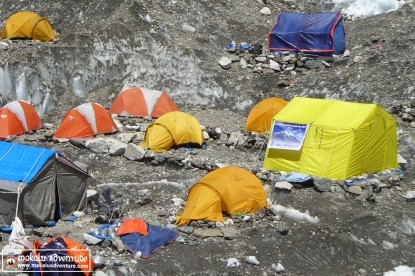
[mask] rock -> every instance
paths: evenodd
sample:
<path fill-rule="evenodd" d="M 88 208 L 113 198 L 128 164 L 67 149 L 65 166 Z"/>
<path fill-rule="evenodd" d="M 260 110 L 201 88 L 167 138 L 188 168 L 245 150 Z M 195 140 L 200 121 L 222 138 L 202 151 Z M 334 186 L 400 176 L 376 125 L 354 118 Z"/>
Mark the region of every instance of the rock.
<path fill-rule="evenodd" d="M 149 123 L 141 123 L 140 126 L 140 128 L 139 128 L 141 132 L 145 132 L 147 129 L 151 124 Z"/>
<path fill-rule="evenodd" d="M 216 228 L 212 229 L 199 229 L 201 228 L 194 230 L 193 235 L 194 235 L 200 238 L 205 239 L 203 238 L 214 237 L 223 237 L 223 233 L 220 229 Z"/>
<path fill-rule="evenodd" d="M 113 142 L 108 139 L 104 138 L 97 138 L 93 139 L 87 140 L 85 146 L 92 151 L 96 153 L 104 154 L 108 153 L 110 147 L 112 143 Z"/>
<path fill-rule="evenodd" d="M 230 58 L 232 62 L 238 62 L 242 59 L 237 55 L 231 55 Z"/>
<path fill-rule="evenodd" d="M 274 69 L 273 70 L 281 72 L 282 71 L 280 66 L 279 63 L 276 62 L 272 60 L 271 61 L 270 59 L 269 64 L 270 69 Z"/>
<path fill-rule="evenodd" d="M 243 221 L 246 222 L 250 220 L 251 220 L 251 216 L 247 215 L 246 214 L 243 218 Z"/>
<path fill-rule="evenodd" d="M 142 160 L 144 158 L 145 154 L 145 150 L 141 147 L 137 145 L 130 143 L 125 150 L 125 153 L 122 155 L 129 160 L 138 161 Z"/>
<path fill-rule="evenodd" d="M 245 138 L 243 133 L 239 132 L 232 132 L 229 137 L 228 142 L 232 143 L 234 146 L 241 145 L 245 142 Z"/>
<path fill-rule="evenodd" d="M 229 70 L 231 67 L 232 60 L 230 58 L 226 57 L 221 57 L 219 61 L 219 63 L 222 68 L 222 69 Z"/>
<path fill-rule="evenodd" d="M 355 56 L 353 59 L 354 64 L 355 63 L 359 63 L 363 61 L 363 57 L 359 56 Z"/>
<path fill-rule="evenodd" d="M 65 236 L 69 236 L 67 235 L 72 232 L 72 227 L 67 225 L 56 225 L 55 227 L 51 228 L 49 234 L 47 234 L 51 237 Z"/>
<path fill-rule="evenodd" d="M 343 57 L 349 57 L 350 55 L 350 50 L 346 49 L 344 53 L 343 52 Z"/>
<path fill-rule="evenodd" d="M 288 224 L 282 221 L 278 221 L 275 226 L 275 228 L 280 234 L 284 235 L 288 234 L 289 230 L 289 228 Z"/>
<path fill-rule="evenodd" d="M 256 61 L 259 63 L 264 63 L 267 59 L 267 58 L 263 56 L 258 56 L 260 57 L 256 57 L 255 60 Z"/>
<path fill-rule="evenodd" d="M 273 264 L 271 265 L 273 270 L 277 273 L 281 273 L 285 271 L 285 269 L 279 262 L 278 265 Z"/>
<path fill-rule="evenodd" d="M 211 137 L 209 135 L 208 132 L 204 131 L 203 131 L 202 134 L 204 139 L 207 140 Z"/>
<path fill-rule="evenodd" d="M 118 253 L 123 253 L 125 250 L 124 242 L 117 236 L 116 236 L 112 238 L 112 246 L 116 249 Z"/>
<path fill-rule="evenodd" d="M 184 227 L 179 227 L 178 230 L 179 231 L 181 232 L 189 235 L 193 233 L 194 232 L 194 228 L 192 227 L 186 226 L 182 226 Z"/>
<path fill-rule="evenodd" d="M 246 69 L 247 67 L 247 62 L 243 59 L 240 60 L 240 65 L 242 69 Z"/>
<path fill-rule="evenodd" d="M 127 144 L 134 141 L 137 137 L 137 133 L 122 133 L 117 136 L 118 140 L 119 140 L 123 143 Z"/>
<path fill-rule="evenodd" d="M 270 15 L 271 13 L 271 12 L 270 8 L 266 7 L 265 7 L 261 9 L 260 12 L 261 14 L 266 15 Z"/>
<path fill-rule="evenodd" d="M 101 268 L 105 266 L 105 259 L 100 255 L 94 255 L 93 257 L 92 255 L 92 260 L 93 260 L 95 264 L 94 268 Z"/>
<path fill-rule="evenodd" d="M 91 235 L 87 233 L 83 233 L 84 242 L 89 245 L 95 245 L 100 244 L 98 243 L 102 242 L 102 240 Z"/>
<path fill-rule="evenodd" d="M 124 154 L 125 152 L 126 147 L 128 146 L 127 144 L 114 139 L 112 139 L 112 143 L 109 149 L 109 154 L 113 156 L 120 156 Z"/>
<path fill-rule="evenodd" d="M 410 201 L 415 200 L 415 191 L 407 191 L 406 195 L 404 195 L 405 198 Z"/>
<path fill-rule="evenodd" d="M 234 223 L 232 219 L 230 218 L 229 218 L 225 220 L 223 224 L 226 226 L 233 225 Z"/>
<path fill-rule="evenodd" d="M 291 190 L 293 186 L 292 184 L 286 181 L 279 181 L 281 182 L 276 182 L 275 184 L 275 188 L 282 190 L 286 190 L 291 191 Z"/>
<path fill-rule="evenodd" d="M 359 186 L 351 186 L 346 190 L 350 193 L 356 195 L 361 195 L 363 192 L 361 187 Z"/>
<path fill-rule="evenodd" d="M 172 198 L 173 204 L 174 206 L 179 207 L 184 204 L 184 200 L 180 198 Z"/>
<path fill-rule="evenodd" d="M 321 192 L 330 192 L 332 184 L 330 180 L 323 178 L 317 178 L 315 179 L 314 180 L 314 187 L 316 191 Z"/>
<path fill-rule="evenodd" d="M 197 30 L 192 26 L 187 23 L 183 23 L 182 28 L 182 29 L 184 32 L 193 33 Z"/>
<path fill-rule="evenodd" d="M 114 259 L 113 261 L 113 265 L 116 266 L 122 266 L 122 261 L 118 259 Z"/>
<path fill-rule="evenodd" d="M 238 259 L 234 258 L 228 258 L 227 261 L 227 268 L 236 268 L 240 266 L 241 264 Z"/>
<path fill-rule="evenodd" d="M 253 265 L 259 265 L 260 263 L 255 256 L 249 256 L 245 258 L 245 262 L 246 262 Z"/>
<path fill-rule="evenodd" d="M 322 63 L 320 60 L 307 60 L 306 62 L 305 60 L 304 67 L 310 69 L 314 69 L 319 68 Z"/>
<path fill-rule="evenodd" d="M 101 244 L 100 243 L 101 248 L 106 248 L 111 247 L 112 244 L 110 240 L 106 239 L 104 239 Z"/>
<path fill-rule="evenodd" d="M 122 275 L 127 276 L 132 275 L 134 275 L 130 273 L 125 266 L 121 266 L 119 267 L 118 268 L 118 272 Z M 118 273 L 117 275 L 119 275 Z"/>
<path fill-rule="evenodd" d="M 234 227 L 233 226 L 229 226 L 227 227 L 221 227 L 222 232 L 225 239 L 226 240 L 231 240 L 236 238 L 240 235 L 238 230 Z"/>
<path fill-rule="evenodd" d="M 264 191 L 267 197 L 269 197 L 271 194 L 271 186 L 267 184 L 263 186 Z"/>

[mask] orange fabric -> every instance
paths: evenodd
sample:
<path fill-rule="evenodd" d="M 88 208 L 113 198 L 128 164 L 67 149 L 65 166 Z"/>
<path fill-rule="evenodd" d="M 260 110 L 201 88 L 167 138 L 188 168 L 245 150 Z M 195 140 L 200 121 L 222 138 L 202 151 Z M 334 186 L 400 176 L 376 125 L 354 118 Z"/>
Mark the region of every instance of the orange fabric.
<path fill-rule="evenodd" d="M 247 117 L 245 129 L 251 132 L 255 132 L 263 134 L 270 129 L 272 118 L 287 105 L 286 101 L 280 98 L 274 97 L 263 100 L 254 106 Z"/>
<path fill-rule="evenodd" d="M 148 112 L 144 97 L 140 88 L 134 87 L 121 92 L 119 95 L 114 101 L 109 110 L 110 113 L 115 114 L 121 114 L 124 112 L 128 113 L 129 116 L 143 117 L 149 115 Z"/>
<path fill-rule="evenodd" d="M 232 216 L 238 213 L 254 213 L 260 209 L 268 207 L 265 192 L 260 181 L 255 175 L 244 169 L 237 167 L 224 167 L 213 171 L 203 177 L 199 182 L 192 186 L 189 191 L 185 208 L 182 214 L 176 217 L 176 221 L 180 226 L 188 224 L 190 221 L 201 219 L 212 221 L 223 221 L 222 211 Z"/>
<path fill-rule="evenodd" d="M 53 40 L 56 36 L 55 32 L 50 25 L 49 21 L 46 19 L 41 17 L 36 13 L 24 11 L 25 12 L 18 12 L 10 16 L 6 22 L 0 34 L 0 38 L 29 38 L 42 41 L 49 41 Z"/>
<path fill-rule="evenodd" d="M 93 138 L 94 136 L 93 130 L 89 123 L 81 113 L 74 108 L 67 113 L 59 127 L 54 134 L 54 138 Z"/>
<path fill-rule="evenodd" d="M 4 139 L 12 135 L 20 135 L 25 133 L 26 131 L 23 123 L 15 112 L 6 106 L 0 109 L 0 139 Z M 41 121 L 39 116 L 36 111 L 32 106 L 32 105 L 27 102 L 23 101 L 18 101 L 18 104 L 22 107 L 27 127 L 27 130 L 38 130 L 41 126 Z"/>
<path fill-rule="evenodd" d="M 26 120 L 26 122 L 28 130 L 35 130 L 40 128 L 41 126 L 41 121 L 39 116 L 35 109 L 34 109 L 32 105 L 27 102 L 23 101 L 19 101 L 19 102 L 22 107 L 23 108 Z"/>
<path fill-rule="evenodd" d="M 154 118 L 158 118 L 163 115 L 169 112 L 176 111 L 180 111 L 180 109 L 178 108 L 167 94 L 168 93 L 162 92 L 164 93 L 160 96 L 155 105 L 151 115 Z"/>
<path fill-rule="evenodd" d="M 13 135 L 19 135 L 25 133 L 25 130 L 22 124 L 19 119 L 15 114 L 15 113 L 11 111 L 7 108 L 3 108 L 1 109 L 0 110 L 0 139 L 5 139 L 10 136 Z"/>
<path fill-rule="evenodd" d="M 80 268 L 84 273 L 86 276 L 90 275 L 92 270 L 95 265 L 95 264 L 89 253 L 89 251 L 82 246 L 71 239 L 66 237 L 63 237 L 64 240 L 67 246 L 67 251 L 68 255 L 74 257 L 74 260 L 80 260 L 79 262 L 75 262 Z M 88 266 L 91 265 L 91 267 Z M 90 270 L 87 269 L 90 268 Z"/>
<path fill-rule="evenodd" d="M 129 219 L 127 220 L 123 220 L 121 225 L 118 230 L 116 234 L 118 236 L 131 233 L 136 232 L 142 235 L 148 235 L 147 224 L 146 222 L 140 219 Z"/>
<path fill-rule="evenodd" d="M 118 131 L 118 128 L 115 123 L 110 114 L 100 105 L 93 103 L 92 102 L 92 106 L 94 110 L 95 116 L 96 125 L 97 133 L 95 134 L 110 133 L 111 133 L 115 131 Z"/>
<path fill-rule="evenodd" d="M 109 110 L 110 113 L 119 115 L 120 116 L 128 116 L 141 117 L 150 116 L 154 118 L 158 118 L 163 115 L 169 112 L 176 111 L 180 111 L 180 109 L 175 105 L 166 92 L 162 93 L 155 103 L 151 115 L 149 112 L 143 92 L 139 87 L 134 87 L 128 89 L 121 92 L 113 102 Z"/>

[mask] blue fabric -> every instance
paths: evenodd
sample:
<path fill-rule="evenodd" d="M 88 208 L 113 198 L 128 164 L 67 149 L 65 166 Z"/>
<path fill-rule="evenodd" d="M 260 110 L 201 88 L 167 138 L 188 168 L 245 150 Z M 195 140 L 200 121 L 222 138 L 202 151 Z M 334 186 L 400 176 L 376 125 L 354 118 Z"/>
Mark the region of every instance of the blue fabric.
<path fill-rule="evenodd" d="M 0 230 L 1 232 L 10 233 L 12 232 L 12 227 L 0 227 Z"/>
<path fill-rule="evenodd" d="M 155 251 L 159 248 L 177 239 L 180 235 L 174 231 L 163 227 L 154 225 L 148 224 L 148 236 L 143 236 L 135 232 L 128 234 L 120 236 L 126 247 L 130 251 L 135 254 L 139 251 L 142 253 L 141 258 L 147 258 Z"/>
<path fill-rule="evenodd" d="M 95 232 L 89 232 L 86 234 L 88 234 L 97 238 L 100 239 L 105 240 L 103 239 L 109 240 L 111 241 L 112 239 L 110 237 L 103 235 L 96 234 Z M 113 224 L 103 224 L 99 226 L 98 231 L 99 232 L 101 232 Z"/>
<path fill-rule="evenodd" d="M 21 181 L 29 184 L 45 164 L 56 152 L 53 150 L 23 145 L 0 141 L 0 179 L 17 182 Z"/>
<path fill-rule="evenodd" d="M 284 181 L 296 183 L 303 183 L 309 181 L 313 179 L 311 175 L 294 172 L 292 172 L 285 176 L 281 176 L 283 177 L 279 178 L 279 181 Z"/>
<path fill-rule="evenodd" d="M 299 51 L 319 53 L 330 53 L 339 54 L 345 52 L 345 33 L 342 21 L 342 17 L 340 12 L 325 12 L 321 13 L 281 13 L 278 17 L 277 22 L 269 33 L 269 49 L 281 51 L 285 50 L 298 52 Z"/>

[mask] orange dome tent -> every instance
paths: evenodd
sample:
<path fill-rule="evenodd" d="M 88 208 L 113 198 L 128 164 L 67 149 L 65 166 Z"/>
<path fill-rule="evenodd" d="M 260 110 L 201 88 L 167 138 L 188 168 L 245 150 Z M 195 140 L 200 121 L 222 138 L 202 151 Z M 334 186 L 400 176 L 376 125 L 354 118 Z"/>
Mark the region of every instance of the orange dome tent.
<path fill-rule="evenodd" d="M 177 216 L 176 220 L 179 225 L 185 225 L 194 220 L 224 221 L 222 214 L 224 212 L 232 216 L 237 213 L 252 213 L 264 208 L 268 207 L 265 192 L 260 181 L 256 176 L 242 168 L 234 167 L 224 167 L 211 172 L 204 177 L 190 188 L 185 208 L 181 216 Z"/>
<path fill-rule="evenodd" d="M 100 134 L 117 132 L 118 128 L 111 116 L 102 106 L 96 103 L 85 103 L 69 111 L 65 116 L 59 127 L 54 134 L 54 138 L 93 138 L 95 135 Z"/>
<path fill-rule="evenodd" d="M 280 110 L 284 108 L 287 103 L 284 99 L 273 97 L 264 100 L 255 105 L 250 112 L 247 118 L 245 129 L 246 130 L 251 132 L 255 132 L 263 134 L 270 129 L 272 119 Z"/>
<path fill-rule="evenodd" d="M 14 101 L 7 104 L 2 108 L 0 110 L 0 139 L 5 139 L 10 136 L 15 135 L 19 135 L 23 134 L 28 131 L 32 130 L 36 130 L 41 128 L 41 121 L 36 111 L 31 104 L 25 101 L 21 100 L 19 101 Z"/>
<path fill-rule="evenodd" d="M 133 87 L 125 90 L 121 91 L 110 107 L 109 112 L 113 114 L 117 114 L 119 116 L 128 116 L 139 117 L 150 116 L 154 118 L 158 118 L 166 113 L 173 111 L 179 111 L 179 109 L 169 97 L 166 92 L 157 91 L 144 88 Z"/>
<path fill-rule="evenodd" d="M 27 12 L 19 12 L 14 14 L 10 16 L 6 22 L 0 35 L 0 38 L 7 38 L 11 39 L 16 38 L 27 38 L 41 41 L 46 42 L 53 40 L 56 36 L 55 32 L 50 25 L 49 21 L 35 13 L 25 11 Z"/>

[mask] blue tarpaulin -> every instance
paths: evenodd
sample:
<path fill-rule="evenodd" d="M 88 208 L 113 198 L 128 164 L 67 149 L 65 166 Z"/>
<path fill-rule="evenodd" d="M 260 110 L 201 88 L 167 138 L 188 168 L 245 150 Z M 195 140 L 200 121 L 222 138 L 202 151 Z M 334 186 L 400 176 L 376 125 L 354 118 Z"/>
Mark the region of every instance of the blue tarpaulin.
<path fill-rule="evenodd" d="M 139 233 L 135 232 L 120 236 L 121 239 L 128 250 L 135 254 L 140 251 L 142 258 L 147 258 L 155 251 L 159 248 L 170 243 L 178 238 L 179 234 L 172 230 L 155 225 L 147 224 L 148 235 L 146 236 L 140 235 Z"/>
<path fill-rule="evenodd" d="M 0 141 L 0 179 L 15 182 L 21 182 L 30 183 L 36 175 L 43 167 L 44 165 L 56 152 L 52 150 L 22 145 Z"/>
<path fill-rule="evenodd" d="M 285 51 L 302 52 L 318 54 L 342 54 L 345 50 L 345 33 L 342 21 L 342 16 L 340 12 L 323 12 L 319 13 L 280 13 L 276 23 L 269 33 L 269 51 Z"/>

